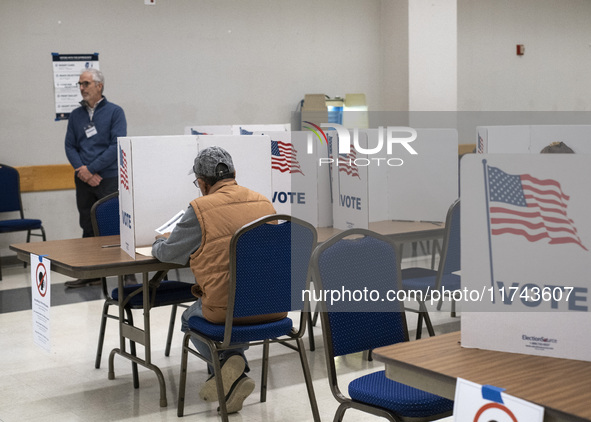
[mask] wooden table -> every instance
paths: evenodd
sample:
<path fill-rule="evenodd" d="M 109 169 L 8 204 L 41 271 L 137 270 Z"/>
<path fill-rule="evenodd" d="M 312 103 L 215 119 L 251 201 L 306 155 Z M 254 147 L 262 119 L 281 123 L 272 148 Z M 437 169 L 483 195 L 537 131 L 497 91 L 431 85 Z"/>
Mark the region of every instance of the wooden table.
<path fill-rule="evenodd" d="M 413 247 L 416 247 L 416 242 L 433 240 L 436 241 L 443 237 L 446 225 L 442 222 L 413 221 L 399 220 L 383 220 L 385 221 L 369 222 L 368 229 L 391 239 L 395 244 L 398 263 L 400 265 L 403 254 L 403 247 L 405 243 L 413 243 Z M 318 243 L 321 243 L 344 230 L 328 227 L 326 228 L 317 228 L 318 239 Z M 434 243 L 432 250 L 432 259 L 431 266 L 434 266 L 438 243 Z"/>
<path fill-rule="evenodd" d="M 389 237 L 396 243 L 407 243 L 420 241 L 437 239 L 442 237 L 444 232 L 444 223 L 440 222 L 407 221 L 397 220 L 385 220 L 387 221 L 371 222 L 368 227 L 370 230 Z M 334 235 L 343 231 L 343 230 L 330 227 L 325 228 L 317 228 L 318 238 L 318 242 L 321 243 L 327 240 Z"/>
<path fill-rule="evenodd" d="M 150 281 L 148 272 L 156 271 L 158 278 L 170 269 L 179 268 L 179 265 L 163 263 L 154 258 L 136 254 L 135 261 L 119 247 L 120 240 L 119 236 L 97 237 L 16 244 L 10 245 L 10 249 L 16 252 L 19 259 L 26 262 L 30 262 L 30 254 L 45 255 L 51 262 L 51 270 L 64 275 L 75 278 L 96 278 L 118 276 L 119 291 L 123 291 L 123 276 L 127 274 L 142 273 L 143 277 L 142 289 L 147 292 Z M 144 302 L 143 307 L 144 329 L 140 329 L 125 322 L 125 316 L 123 303 L 124 297 L 120 293 L 119 298 L 119 323 L 120 347 L 112 350 L 109 359 L 109 379 L 114 379 L 113 357 L 116 353 L 155 372 L 160 384 L 160 406 L 167 406 L 165 382 L 161 370 L 151 362 L 150 319 L 150 310 L 149 295 L 143 295 Z M 145 349 L 145 360 L 127 353 L 125 342 L 126 338 L 143 345 Z M 138 387 L 137 379 L 134 379 L 134 387 Z"/>
<path fill-rule="evenodd" d="M 537 356 L 477 349 L 461 348 L 459 331 L 430 338 L 388 346 L 374 350 L 375 359 L 386 363 L 386 376 L 394 380 L 454 400 L 456 378 L 462 378 L 483 385 L 488 384 L 507 389 L 506 393 L 545 407 L 544 421 L 591 421 L 591 362 Z"/>

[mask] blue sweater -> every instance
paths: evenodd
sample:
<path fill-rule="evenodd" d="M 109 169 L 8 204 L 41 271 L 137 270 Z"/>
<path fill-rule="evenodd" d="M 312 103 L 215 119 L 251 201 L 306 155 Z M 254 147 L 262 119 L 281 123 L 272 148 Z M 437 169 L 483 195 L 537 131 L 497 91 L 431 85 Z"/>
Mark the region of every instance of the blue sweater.
<path fill-rule="evenodd" d="M 70 164 L 76 169 L 85 165 L 92 174 L 98 173 L 102 178 L 117 177 L 117 138 L 127 135 L 127 124 L 123 109 L 119 106 L 109 102 L 103 97 L 102 101 L 96 105 L 92 121 L 95 126 L 97 133 L 91 137 L 87 137 L 85 129 L 90 123 L 90 118 L 86 107 L 82 106 L 73 110 L 69 117 L 65 142 L 65 151 Z"/>

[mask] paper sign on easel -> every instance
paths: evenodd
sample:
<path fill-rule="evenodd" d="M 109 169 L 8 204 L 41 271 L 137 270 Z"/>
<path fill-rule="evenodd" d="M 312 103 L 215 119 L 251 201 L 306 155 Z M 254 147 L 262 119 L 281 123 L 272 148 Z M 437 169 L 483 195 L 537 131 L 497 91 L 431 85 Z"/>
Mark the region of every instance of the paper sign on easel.
<path fill-rule="evenodd" d="M 543 422 L 544 408 L 540 406 L 504 393 L 504 389 L 489 385 L 481 385 L 459 378 L 457 379 L 456 389 L 454 403 L 454 422 L 487 422 L 491 421 L 502 422 Z"/>
<path fill-rule="evenodd" d="M 34 343 L 49 352 L 50 348 L 50 277 L 51 261 L 41 256 L 30 254 L 30 260 L 31 274 L 32 306 L 33 336 Z"/>

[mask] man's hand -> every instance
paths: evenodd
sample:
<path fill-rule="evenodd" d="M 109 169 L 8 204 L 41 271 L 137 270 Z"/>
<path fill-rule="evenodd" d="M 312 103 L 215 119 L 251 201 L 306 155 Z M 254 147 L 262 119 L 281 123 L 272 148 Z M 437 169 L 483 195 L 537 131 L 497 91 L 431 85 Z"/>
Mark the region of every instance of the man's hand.
<path fill-rule="evenodd" d="M 87 166 L 82 166 L 77 169 L 76 168 L 77 176 L 78 178 L 84 182 L 89 184 L 91 186 L 95 187 L 99 185 L 102 180 L 102 178 L 100 175 L 96 174 L 93 175 L 87 168 Z"/>
<path fill-rule="evenodd" d="M 77 176 L 80 180 L 81 180 L 86 183 L 88 183 L 89 179 L 94 175 L 87 169 L 87 166 L 82 166 L 77 169 L 76 168 Z"/>
<path fill-rule="evenodd" d="M 87 182 L 90 186 L 95 187 L 99 185 L 102 180 L 102 178 L 100 175 L 96 174 L 94 174 Z"/>
<path fill-rule="evenodd" d="M 159 234 L 154 238 L 158 239 L 165 238 L 163 239 L 168 239 L 171 233 L 169 232 L 163 234 Z"/>

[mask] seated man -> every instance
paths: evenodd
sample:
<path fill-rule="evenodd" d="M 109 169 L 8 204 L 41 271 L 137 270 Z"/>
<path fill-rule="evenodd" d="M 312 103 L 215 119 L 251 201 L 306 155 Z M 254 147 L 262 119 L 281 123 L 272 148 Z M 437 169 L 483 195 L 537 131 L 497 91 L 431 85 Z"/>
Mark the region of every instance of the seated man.
<path fill-rule="evenodd" d="M 157 237 L 152 249 L 153 256 L 164 262 L 183 264 L 190 262 L 190 267 L 195 276 L 196 283 L 193 287 L 193 294 L 199 299 L 182 314 L 182 331 L 188 331 L 188 319 L 192 316 L 199 316 L 213 323 L 224 324 L 226 315 L 229 279 L 229 247 L 232 236 L 241 227 L 261 217 L 276 213 L 270 201 L 262 195 L 239 185 L 235 180 L 235 171 L 230 154 L 222 148 L 213 146 L 202 150 L 195 159 L 193 168 L 196 178 L 195 184 L 199 187 L 203 196 L 193 200 L 182 218 L 172 232 Z M 254 390 L 254 381 L 244 374 L 249 371 L 243 348 L 224 351 L 220 355 L 223 381 L 228 413 L 236 412 L 242 408 L 243 400 Z M 204 400 L 209 401 L 218 401 L 215 379 L 211 375 L 198 395 Z M 242 318 L 236 323 L 252 323 L 273 321 L 286 317 L 285 313 Z M 206 357 L 211 358 L 208 346 L 195 339 L 191 339 L 198 352 Z M 213 375 L 213 368 L 209 365 L 209 373 Z"/>

